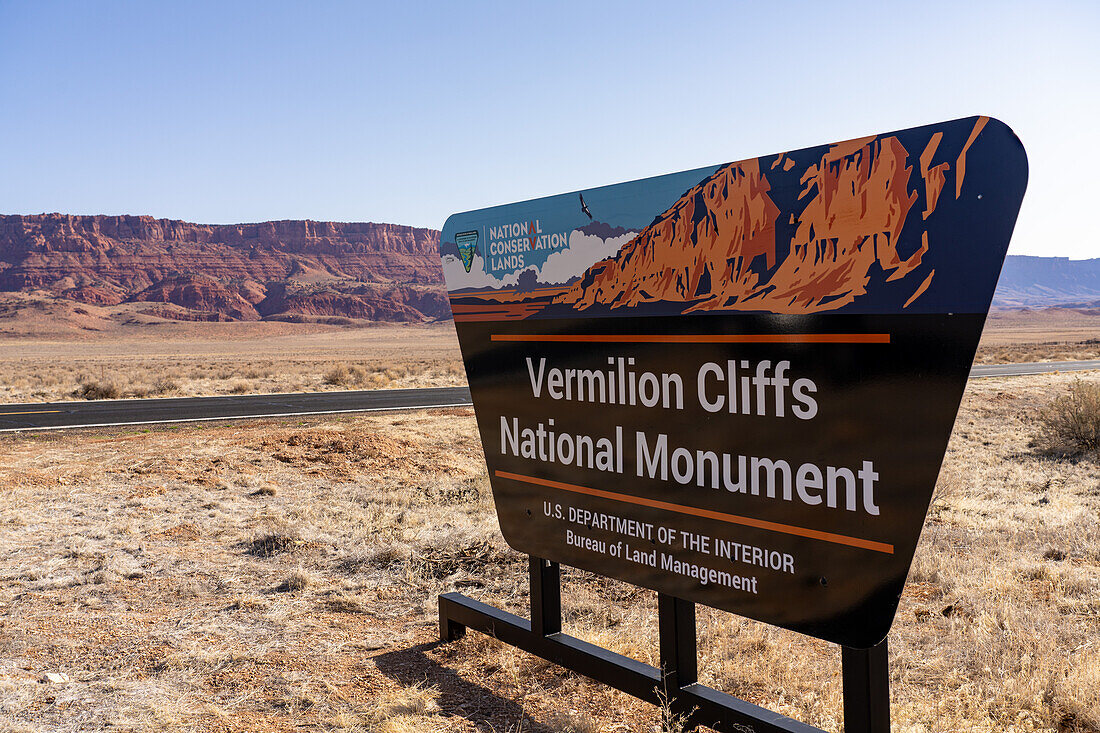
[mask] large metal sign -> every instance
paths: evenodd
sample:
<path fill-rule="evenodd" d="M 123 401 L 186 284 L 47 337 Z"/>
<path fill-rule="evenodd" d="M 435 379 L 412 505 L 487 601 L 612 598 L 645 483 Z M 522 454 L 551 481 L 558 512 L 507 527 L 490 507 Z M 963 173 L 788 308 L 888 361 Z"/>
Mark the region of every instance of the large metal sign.
<path fill-rule="evenodd" d="M 989 117 L 975 117 L 455 215 L 442 230 L 442 260 L 503 536 L 517 550 L 856 648 L 872 647 L 891 627 L 1025 187 L 1028 167 L 1022 145 L 1007 126 Z"/>

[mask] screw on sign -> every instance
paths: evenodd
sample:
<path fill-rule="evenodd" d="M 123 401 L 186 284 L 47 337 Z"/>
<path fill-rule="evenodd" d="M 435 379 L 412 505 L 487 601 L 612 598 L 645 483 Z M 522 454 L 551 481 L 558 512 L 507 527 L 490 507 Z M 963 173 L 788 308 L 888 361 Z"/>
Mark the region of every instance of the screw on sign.
<path fill-rule="evenodd" d="M 442 229 L 441 256 L 502 532 L 510 546 L 532 556 L 532 624 L 453 593 L 441 598 L 441 629 L 447 638 L 474 627 L 656 703 L 655 684 L 692 720 L 724 730 L 815 730 L 695 684 L 694 604 L 699 603 L 840 644 L 843 652 L 846 730 L 883 730 L 889 719 L 885 645 L 1028 179 L 1025 150 L 1007 125 L 987 117 L 974 117 L 454 215 Z M 559 562 L 658 591 L 660 601 L 662 670 L 647 667 L 560 634 Z"/>

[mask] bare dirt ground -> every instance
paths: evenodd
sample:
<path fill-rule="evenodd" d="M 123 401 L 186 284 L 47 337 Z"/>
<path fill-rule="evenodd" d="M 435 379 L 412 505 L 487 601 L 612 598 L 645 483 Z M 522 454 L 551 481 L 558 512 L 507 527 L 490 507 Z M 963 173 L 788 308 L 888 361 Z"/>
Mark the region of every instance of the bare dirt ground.
<path fill-rule="evenodd" d="M 91 387 L 96 397 L 188 396 L 461 385 L 466 382 L 453 324 L 346 326 L 271 322 L 253 323 L 187 323 L 165 322 L 138 329 L 122 328 L 87 338 L 27 336 L 0 340 L 0 403 L 77 400 Z"/>
<path fill-rule="evenodd" d="M 454 588 L 517 613 L 526 607 L 526 564 L 499 537 L 471 411 L 452 411 L 0 436 L 0 729 L 16 731 L 132 730 L 259 731 L 652 731 L 658 719 L 655 709 L 475 634 L 448 645 L 437 643 L 436 596 Z M 1100 459 L 1058 460 L 1033 449 L 1037 410 L 1073 382 L 1068 375 L 990 379 L 970 383 L 891 639 L 894 731 L 1099 731 L 1100 722 Z M 835 646 L 700 608 L 700 669 L 706 683 L 831 731 L 841 730 L 839 654 Z M 563 589 L 567 631 L 652 664 L 656 661 L 655 594 L 570 570 Z M 65 674 L 69 682 L 41 683 L 47 673 Z"/>
<path fill-rule="evenodd" d="M 1094 310 L 1079 310 L 1059 308 L 1036 309 L 994 309 L 988 317 L 975 361 L 982 364 L 1095 359 L 1100 358 L 1100 312 Z"/>

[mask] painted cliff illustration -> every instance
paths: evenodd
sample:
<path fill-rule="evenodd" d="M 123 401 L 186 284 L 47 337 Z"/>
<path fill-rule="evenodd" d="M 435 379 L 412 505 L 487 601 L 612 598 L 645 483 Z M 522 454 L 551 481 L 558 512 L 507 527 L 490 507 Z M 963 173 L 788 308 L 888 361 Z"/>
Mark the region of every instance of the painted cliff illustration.
<path fill-rule="evenodd" d="M 661 199 L 656 193 L 630 211 L 630 187 L 655 189 L 661 178 L 584 191 L 582 212 L 575 196 L 552 197 L 516 210 L 504 207 L 459 216 L 454 232 L 444 228 L 442 255 L 455 320 L 498 320 L 543 317 L 699 314 L 738 311 L 785 314 L 807 314 L 864 309 L 903 311 L 928 298 L 938 277 L 936 266 L 970 257 L 976 264 L 986 258 L 958 237 L 982 203 L 982 191 L 995 192 L 988 179 L 968 187 L 967 163 L 988 131 L 990 118 L 980 117 L 728 164 L 696 172 L 696 182 L 652 215 L 643 208 Z M 483 231 L 472 267 L 459 260 L 455 233 L 469 241 L 478 227 Z M 961 279 L 953 273 L 945 284 L 957 289 Z M 983 152 L 983 162 L 995 156 L 995 144 Z M 998 136 L 1013 133 L 994 120 Z M 984 205 L 997 206 L 993 196 Z M 639 226 L 642 215 L 652 220 Z"/>

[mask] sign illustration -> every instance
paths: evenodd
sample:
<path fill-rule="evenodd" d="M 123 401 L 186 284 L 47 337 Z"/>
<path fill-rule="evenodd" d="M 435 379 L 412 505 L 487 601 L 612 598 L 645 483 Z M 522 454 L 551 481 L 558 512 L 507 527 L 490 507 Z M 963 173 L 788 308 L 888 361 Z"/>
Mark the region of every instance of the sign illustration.
<path fill-rule="evenodd" d="M 1006 125 L 989 117 L 975 117 L 454 215 L 442 229 L 442 261 L 503 535 L 514 549 L 852 647 L 870 648 L 886 636 L 895 614 L 1027 181 L 1027 163 L 1022 145 Z"/>

